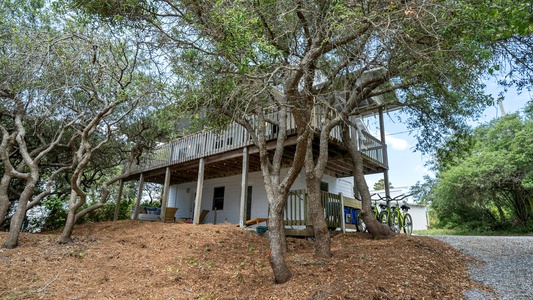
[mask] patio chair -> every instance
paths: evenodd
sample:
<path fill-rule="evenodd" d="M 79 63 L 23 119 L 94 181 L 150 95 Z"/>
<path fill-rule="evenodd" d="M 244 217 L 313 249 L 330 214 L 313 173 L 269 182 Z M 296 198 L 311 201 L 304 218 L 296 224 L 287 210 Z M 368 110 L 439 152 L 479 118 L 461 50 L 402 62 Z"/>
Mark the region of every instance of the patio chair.
<path fill-rule="evenodd" d="M 199 224 L 203 224 L 205 220 L 205 218 L 210 211 L 211 210 L 202 210 L 200 214 L 199 220 Z"/>
<path fill-rule="evenodd" d="M 166 208 L 165 218 L 164 222 L 175 222 L 175 217 L 174 217 L 176 212 L 177 212 L 179 208 L 169 207 Z M 160 216 L 156 219 L 159 221 L 161 221 L 161 216 Z"/>

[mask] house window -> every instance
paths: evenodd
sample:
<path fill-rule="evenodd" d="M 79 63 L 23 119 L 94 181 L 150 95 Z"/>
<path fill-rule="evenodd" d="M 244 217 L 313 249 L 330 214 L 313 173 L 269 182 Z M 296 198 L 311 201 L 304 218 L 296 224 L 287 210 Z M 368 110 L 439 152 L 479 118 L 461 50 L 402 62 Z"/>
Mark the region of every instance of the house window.
<path fill-rule="evenodd" d="M 215 210 L 223 210 L 224 202 L 224 197 L 225 187 L 216 187 L 215 189 L 214 187 L 213 205 L 212 209 Z"/>
<path fill-rule="evenodd" d="M 321 182 L 320 185 L 320 190 L 325 192 L 329 192 L 329 184 L 326 182 Z"/>

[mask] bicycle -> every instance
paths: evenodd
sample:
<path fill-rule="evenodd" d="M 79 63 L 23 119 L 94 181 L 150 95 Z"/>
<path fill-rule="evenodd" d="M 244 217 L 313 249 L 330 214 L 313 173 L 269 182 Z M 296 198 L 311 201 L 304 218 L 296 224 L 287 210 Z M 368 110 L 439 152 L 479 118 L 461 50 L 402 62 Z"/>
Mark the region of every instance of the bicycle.
<path fill-rule="evenodd" d="M 402 204 L 399 208 L 397 203 L 394 213 L 392 223 L 396 226 L 398 234 L 403 229 L 404 233 L 408 235 L 412 235 L 413 225 L 412 218 L 408 211 L 410 208 L 407 204 Z"/>
<path fill-rule="evenodd" d="M 398 202 L 411 195 L 402 195 L 404 194 L 392 198 L 387 196 L 383 197 L 379 194 L 380 199 L 387 202 L 396 201 L 396 205 L 389 208 L 388 205 L 380 204 L 382 210 L 380 213 L 379 219 L 381 223 L 390 227 L 395 233 L 400 233 L 403 228 L 403 232 L 409 235 L 412 234 L 413 223 L 412 222 L 412 218 L 408 211 L 411 208 L 407 205 L 403 203 L 400 207 Z"/>

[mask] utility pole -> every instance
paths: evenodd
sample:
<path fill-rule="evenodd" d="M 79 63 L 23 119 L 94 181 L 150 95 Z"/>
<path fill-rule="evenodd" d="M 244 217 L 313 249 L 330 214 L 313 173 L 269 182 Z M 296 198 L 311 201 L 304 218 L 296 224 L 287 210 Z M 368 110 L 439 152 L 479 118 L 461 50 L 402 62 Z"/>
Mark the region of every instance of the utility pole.
<path fill-rule="evenodd" d="M 497 101 L 499 108 L 499 109 L 501 113 L 501 117 L 504 117 L 506 114 L 503 104 L 503 100 L 500 96 L 500 99 L 499 97 Z"/>

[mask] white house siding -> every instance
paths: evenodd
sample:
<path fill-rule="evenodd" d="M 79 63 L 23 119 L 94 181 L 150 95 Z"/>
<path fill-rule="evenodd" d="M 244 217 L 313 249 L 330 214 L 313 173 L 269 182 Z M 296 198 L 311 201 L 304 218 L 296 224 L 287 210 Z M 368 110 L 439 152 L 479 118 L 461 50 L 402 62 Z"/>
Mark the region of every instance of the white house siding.
<path fill-rule="evenodd" d="M 227 222 L 233 224 L 239 223 L 240 209 L 241 179 L 241 174 L 227 177 L 214 179 L 204 180 L 204 184 L 202 194 L 201 210 L 208 210 L 210 211 L 203 223 L 215 223 L 215 215 L 212 209 L 214 188 L 224 186 L 225 190 L 224 197 L 224 209 L 216 211 L 216 224 Z M 169 190 L 169 198 L 168 207 L 178 207 L 179 209 L 174 216 L 178 219 L 185 218 L 192 218 L 194 207 L 194 200 L 196 192 L 196 182 L 175 185 L 172 185 Z M 251 218 L 263 218 L 268 216 L 268 203 L 263 179 L 261 171 L 248 174 L 248 186 L 252 186 Z M 334 193 L 342 192 L 343 194 L 351 197 L 353 195 L 352 186 L 349 181 L 344 180 L 325 175 L 323 181 L 328 182 L 329 188 L 329 192 Z M 305 189 L 305 173 L 303 170 L 291 188 L 294 190 L 301 189 Z"/>
<path fill-rule="evenodd" d="M 334 189 L 337 193 L 341 193 L 345 196 L 352 198 L 354 197 L 353 178 L 354 177 L 350 177 L 348 178 L 338 178 L 335 180 Z"/>
<path fill-rule="evenodd" d="M 224 201 L 224 209 L 217 211 L 216 222 L 218 224 L 226 222 L 234 224 L 239 223 L 239 219 L 241 179 L 241 174 L 229 177 L 205 180 L 202 195 L 202 202 L 201 209 L 210 211 L 204 222 L 209 223 L 215 223 L 215 216 L 212 210 L 214 188 L 224 186 L 225 188 Z M 194 200 L 196 192 L 196 182 L 170 186 L 168 207 L 178 207 L 179 209 L 174 216 L 178 219 L 183 218 L 192 218 L 194 207 Z M 252 187 L 252 195 L 251 218 L 262 218 L 268 216 L 268 202 L 261 172 L 255 172 L 248 175 L 248 185 Z M 328 183 L 330 193 L 341 193 L 346 196 L 353 197 L 353 178 L 335 178 L 325 174 L 323 181 Z M 408 199 L 408 204 L 410 207 L 409 213 L 413 219 L 413 230 L 426 230 L 428 225 L 427 208 L 425 205 L 419 205 L 414 203 Z M 305 172 L 302 171 L 292 187 L 293 190 L 301 189 L 305 189 Z M 395 188 L 390 190 L 392 197 L 408 192 L 407 187 Z M 384 195 L 384 191 L 371 191 L 371 193 L 379 193 Z"/>
<path fill-rule="evenodd" d="M 417 205 L 410 203 L 409 204 L 410 208 L 409 213 L 412 216 L 413 220 L 413 230 L 427 230 L 428 226 L 427 207 L 423 205 Z"/>

